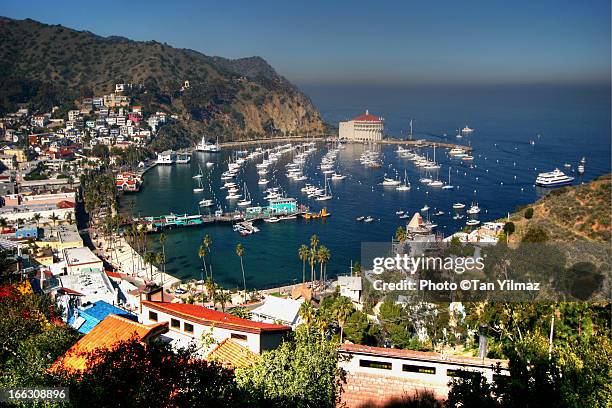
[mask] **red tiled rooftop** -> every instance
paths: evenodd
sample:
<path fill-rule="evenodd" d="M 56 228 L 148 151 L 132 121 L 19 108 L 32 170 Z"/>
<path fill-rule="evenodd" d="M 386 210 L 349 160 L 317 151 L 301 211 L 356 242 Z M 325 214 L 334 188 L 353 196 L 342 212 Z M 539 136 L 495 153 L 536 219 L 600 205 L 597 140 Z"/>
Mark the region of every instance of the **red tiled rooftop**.
<path fill-rule="evenodd" d="M 87 369 L 88 357 L 88 353 L 101 348 L 111 349 L 120 342 L 135 338 L 139 341 L 146 342 L 150 339 L 158 336 L 168 331 L 168 323 L 161 323 L 153 325 L 144 325 L 126 318 L 116 315 L 110 314 L 92 330 L 78 341 L 62 356 L 51 366 L 51 372 L 62 368 L 74 372 L 79 372 Z"/>
<path fill-rule="evenodd" d="M 257 322 L 214 310 L 201 306 L 191 304 L 162 302 L 142 300 L 142 305 L 159 311 L 165 312 L 172 315 L 181 317 L 206 325 L 213 323 L 218 326 L 242 330 L 243 331 L 259 333 L 266 332 L 277 332 L 290 331 L 292 327 L 283 325 Z"/>
<path fill-rule="evenodd" d="M 214 361 L 224 366 L 231 368 L 239 368 L 251 366 L 257 361 L 258 356 L 246 347 L 241 345 L 237 342 L 229 338 L 226 338 L 214 349 L 209 353 L 206 359 L 209 361 Z"/>
<path fill-rule="evenodd" d="M 370 355 L 375 356 L 395 358 L 406 359 L 414 359 L 430 361 L 436 361 L 468 365 L 484 366 L 488 367 L 500 363 L 502 367 L 507 367 L 508 360 L 488 359 L 489 358 L 481 359 L 476 357 L 458 356 L 453 356 L 432 352 L 426 352 L 389 348 L 374 347 L 354 344 L 342 344 L 339 349 L 341 352 L 345 352 Z"/>
<path fill-rule="evenodd" d="M 374 122 L 382 122 L 382 120 L 378 117 L 375 116 L 368 113 L 364 114 L 363 114 L 354 118 L 353 121 Z"/>

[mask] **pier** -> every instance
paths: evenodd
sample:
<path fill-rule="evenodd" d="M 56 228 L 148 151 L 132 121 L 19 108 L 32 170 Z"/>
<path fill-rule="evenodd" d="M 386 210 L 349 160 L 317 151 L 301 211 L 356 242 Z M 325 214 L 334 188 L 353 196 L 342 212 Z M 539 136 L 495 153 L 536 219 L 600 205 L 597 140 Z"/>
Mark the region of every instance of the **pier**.
<path fill-rule="evenodd" d="M 227 224 L 238 223 L 246 221 L 252 222 L 259 221 L 264 221 L 273 217 L 292 219 L 298 216 L 302 216 L 308 212 L 308 207 L 301 206 L 294 211 L 278 212 L 263 211 L 255 212 L 243 212 L 219 213 L 204 215 L 197 214 L 193 215 L 185 214 L 181 215 L 173 214 L 165 215 L 154 217 L 140 217 L 133 220 L 136 224 L 144 226 L 147 233 L 154 233 L 169 229 L 188 227 L 201 226 L 212 224 Z"/>
<path fill-rule="evenodd" d="M 470 146 L 444 142 L 436 142 L 422 139 L 418 140 L 412 140 L 390 139 L 383 139 L 383 140 L 376 142 L 380 144 L 401 145 L 405 145 L 413 147 L 435 147 L 451 149 L 456 148 L 462 149 L 469 153 L 474 149 Z"/>

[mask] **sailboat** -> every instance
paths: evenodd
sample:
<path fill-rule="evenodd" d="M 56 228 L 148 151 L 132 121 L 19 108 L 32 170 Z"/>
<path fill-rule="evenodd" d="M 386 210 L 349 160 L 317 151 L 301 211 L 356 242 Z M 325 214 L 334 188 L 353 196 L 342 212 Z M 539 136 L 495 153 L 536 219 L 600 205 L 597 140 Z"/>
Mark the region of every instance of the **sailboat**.
<path fill-rule="evenodd" d="M 244 183 L 244 191 L 245 191 L 244 195 L 244 199 L 240 200 L 237 204 L 239 206 L 246 206 L 250 205 L 252 201 L 251 200 L 250 194 L 248 191 L 248 189 L 246 183 Z"/>
<path fill-rule="evenodd" d="M 209 207 L 214 205 L 214 204 L 213 200 L 209 199 L 204 199 L 200 201 L 199 204 L 202 207 Z"/>
<path fill-rule="evenodd" d="M 198 170 L 199 168 L 198 174 L 195 175 L 191 178 L 196 179 L 201 179 L 203 176 L 202 170 L 200 165 L 198 163 Z"/>
<path fill-rule="evenodd" d="M 196 179 L 198 183 L 198 187 L 194 188 L 193 191 L 195 193 L 199 193 L 204 191 L 204 189 L 202 183 L 202 179 L 203 178 L 199 177 Z"/>
<path fill-rule="evenodd" d="M 328 180 L 326 176 L 325 179 L 325 183 L 324 190 L 323 194 L 317 197 L 316 198 L 317 201 L 324 201 L 332 199 L 333 197 L 331 194 L 331 189 L 328 184 Z"/>
<path fill-rule="evenodd" d="M 450 179 L 451 169 L 449 166 L 448 179 L 448 183 L 441 188 L 444 189 L 452 189 L 455 187 L 449 183 L 451 183 Z"/>
<path fill-rule="evenodd" d="M 403 184 L 400 185 L 396 187 L 396 190 L 399 191 L 406 191 L 410 190 L 411 187 L 409 182 L 408 182 L 406 170 L 405 168 L 404 180 Z"/>

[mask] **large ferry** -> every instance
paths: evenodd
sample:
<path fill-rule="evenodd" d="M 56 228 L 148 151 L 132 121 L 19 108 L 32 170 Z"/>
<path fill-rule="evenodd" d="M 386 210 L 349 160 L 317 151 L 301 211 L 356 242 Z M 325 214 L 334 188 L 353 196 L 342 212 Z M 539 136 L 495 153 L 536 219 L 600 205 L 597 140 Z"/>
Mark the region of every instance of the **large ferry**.
<path fill-rule="evenodd" d="M 567 185 L 571 184 L 574 178 L 566 175 L 560 170 L 557 168 L 551 172 L 539 173 L 536 179 L 535 184 L 542 187 L 554 187 Z"/>

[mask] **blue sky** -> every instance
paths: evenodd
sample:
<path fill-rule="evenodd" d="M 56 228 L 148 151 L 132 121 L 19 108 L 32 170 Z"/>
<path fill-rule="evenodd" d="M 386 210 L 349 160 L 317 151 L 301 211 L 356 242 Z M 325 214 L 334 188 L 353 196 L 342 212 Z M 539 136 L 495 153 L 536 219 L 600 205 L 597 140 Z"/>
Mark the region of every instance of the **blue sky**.
<path fill-rule="evenodd" d="M 22 0 L 0 3 L 0 15 L 21 19 L 27 17 L 47 23 L 58 24 L 103 35 L 120 35 L 136 40 L 157 40 L 174 46 L 232 58 L 256 55 L 262 56 L 283 75 L 296 83 L 307 84 L 345 83 L 394 84 L 468 83 L 574 83 L 610 81 L 610 0 L 520 0 L 356 1 L 188 1 L 47 1 L 35 2 Z"/>

